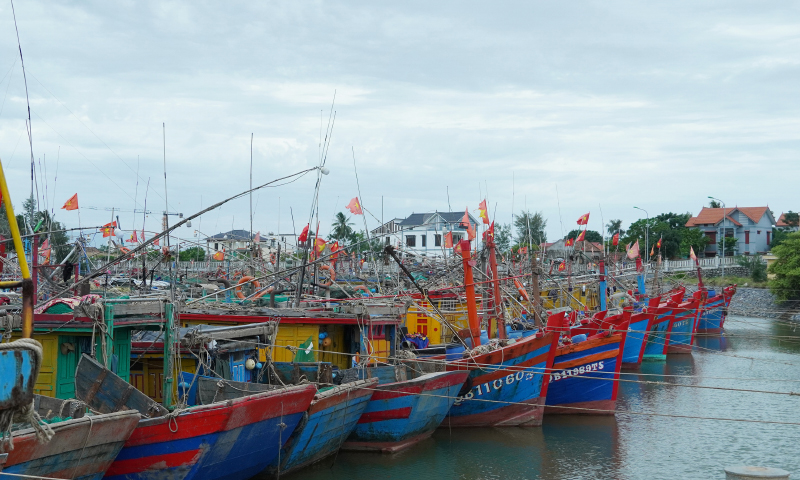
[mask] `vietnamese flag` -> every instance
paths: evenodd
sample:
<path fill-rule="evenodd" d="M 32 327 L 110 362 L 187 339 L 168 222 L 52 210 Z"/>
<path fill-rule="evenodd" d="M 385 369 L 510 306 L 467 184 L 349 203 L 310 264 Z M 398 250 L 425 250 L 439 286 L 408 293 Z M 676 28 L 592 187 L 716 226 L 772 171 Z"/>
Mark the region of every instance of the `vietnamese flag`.
<path fill-rule="evenodd" d="M 463 217 L 461 221 L 461 226 L 466 227 L 470 226 L 471 225 L 470 216 L 469 218 L 468 207 L 465 211 L 465 215 Z"/>
<path fill-rule="evenodd" d="M 321 253 L 325 248 L 326 244 L 326 240 L 319 238 L 315 238 L 315 246 L 317 250 L 317 251 Z"/>
<path fill-rule="evenodd" d="M 78 196 L 76 192 L 74 195 L 67 200 L 65 204 L 60 208 L 67 210 L 75 210 L 79 208 L 78 201 Z"/>
<path fill-rule="evenodd" d="M 223 261 L 225 257 L 225 251 L 224 246 L 222 251 L 220 251 L 216 252 L 212 257 L 214 260 L 219 261 Z"/>
<path fill-rule="evenodd" d="M 103 225 L 101 229 L 103 233 L 103 238 L 109 237 L 113 235 L 113 231 L 116 226 L 116 221 Z"/>
<path fill-rule="evenodd" d="M 472 239 L 476 238 L 476 234 L 474 226 L 470 223 L 469 223 L 467 228 L 468 238 L 470 240 L 474 240 Z"/>
<path fill-rule="evenodd" d="M 631 247 L 627 249 L 627 255 L 629 259 L 634 259 L 639 256 L 639 247 L 638 240 L 636 240 L 635 244 Z"/>
<path fill-rule="evenodd" d="M 461 242 L 460 242 L 455 245 L 454 250 L 455 253 L 461 255 L 462 253 Z"/>
<path fill-rule="evenodd" d="M 453 248 L 453 239 L 452 232 L 447 232 L 444 236 L 444 244 L 445 248 Z"/>
<path fill-rule="evenodd" d="M 587 213 L 583 215 L 577 220 L 577 224 L 580 225 L 587 225 L 589 219 L 590 213 Z"/>
<path fill-rule="evenodd" d="M 576 240 L 577 241 L 584 241 L 585 239 L 586 230 L 583 230 L 578 236 Z"/>
<path fill-rule="evenodd" d="M 137 230 L 133 230 L 132 234 L 129 240 L 131 242 L 138 242 Z"/>
<path fill-rule="evenodd" d="M 298 238 L 299 243 L 303 244 L 308 240 L 309 224 L 307 224 L 303 229 L 299 237 Z"/>
<path fill-rule="evenodd" d="M 573 238 L 568 238 L 565 243 L 565 247 L 573 246 L 575 241 L 575 239 Z"/>
<path fill-rule="evenodd" d="M 350 210 L 350 212 L 356 215 L 363 215 L 363 213 L 358 197 L 354 197 L 349 203 L 346 207 L 346 208 Z"/>
<path fill-rule="evenodd" d="M 479 215 L 482 219 L 484 224 L 488 225 L 490 223 L 489 221 L 486 201 L 485 199 L 479 204 L 479 208 L 480 212 Z"/>
<path fill-rule="evenodd" d="M 659 239 L 656 245 L 656 248 L 660 249 L 662 245 L 662 238 L 659 238 Z"/>
<path fill-rule="evenodd" d="M 612 244 L 613 246 L 617 246 L 619 243 L 619 233 L 615 234 L 614 234 L 612 238 Z"/>
<path fill-rule="evenodd" d="M 692 246 L 690 246 L 690 258 L 696 261 L 697 259 L 697 258 Z"/>
<path fill-rule="evenodd" d="M 566 265 L 563 261 L 562 263 L 560 263 L 558 267 L 558 271 L 564 271 L 566 269 Z"/>

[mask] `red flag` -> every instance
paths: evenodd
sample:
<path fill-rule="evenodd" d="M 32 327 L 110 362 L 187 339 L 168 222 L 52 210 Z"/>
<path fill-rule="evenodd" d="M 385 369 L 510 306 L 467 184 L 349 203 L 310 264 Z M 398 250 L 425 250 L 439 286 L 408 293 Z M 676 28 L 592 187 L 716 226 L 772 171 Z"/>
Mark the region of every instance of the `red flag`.
<path fill-rule="evenodd" d="M 690 246 L 690 258 L 693 260 L 697 260 L 697 258 L 693 249 L 694 248 Z"/>
<path fill-rule="evenodd" d="M 145 233 L 144 229 L 142 229 L 141 234 L 141 241 L 144 242 L 145 242 Z"/>
<path fill-rule="evenodd" d="M 566 269 L 566 265 L 563 261 L 562 263 L 560 263 L 558 267 L 558 271 L 564 271 Z"/>
<path fill-rule="evenodd" d="M 153 243 L 154 246 L 159 246 L 160 242 L 160 238 L 156 238 Z"/>
<path fill-rule="evenodd" d="M 629 259 L 634 259 L 639 256 L 639 247 L 638 240 L 637 240 L 634 245 L 627 250 L 627 255 Z"/>
<path fill-rule="evenodd" d="M 659 238 L 659 239 L 656 245 L 656 248 L 660 249 L 662 245 L 662 238 Z"/>
<path fill-rule="evenodd" d="M 525 247 L 520 247 L 518 251 L 521 255 L 529 253 L 528 252 L 528 248 L 527 246 Z"/>
<path fill-rule="evenodd" d="M 66 201 L 66 203 L 60 208 L 67 210 L 75 210 L 79 208 L 78 202 L 78 198 L 77 193 L 76 193 Z"/>
<path fill-rule="evenodd" d="M 480 211 L 479 216 L 483 219 L 483 223 L 487 225 L 490 223 L 488 216 L 487 205 L 486 206 L 486 201 L 485 199 L 480 203 L 479 208 Z"/>
<path fill-rule="evenodd" d="M 494 222 L 492 222 L 490 226 L 483 234 L 483 238 L 484 242 L 495 239 L 494 238 Z"/>
<path fill-rule="evenodd" d="M 461 242 L 459 242 L 455 245 L 454 249 L 454 252 L 457 254 L 461 255 L 462 253 L 462 251 Z"/>
<path fill-rule="evenodd" d="M 586 229 L 585 231 L 584 229 L 578 236 L 576 240 L 577 241 L 581 241 L 581 242 L 585 240 Z"/>
<path fill-rule="evenodd" d="M 466 227 L 470 226 L 471 224 L 470 218 L 469 216 L 468 209 L 465 209 L 465 214 L 460 223 L 461 226 Z"/>
<path fill-rule="evenodd" d="M 476 238 L 476 234 L 475 229 L 471 222 L 470 222 L 467 227 L 468 239 L 471 240 L 475 238 Z"/>
<path fill-rule="evenodd" d="M 261 238 L 260 236 L 260 232 L 261 231 L 257 232 L 253 240 L 254 242 L 254 243 L 258 244 L 259 243 Z"/>
<path fill-rule="evenodd" d="M 113 236 L 113 232 L 116 227 L 116 221 L 112 222 L 104 225 L 101 229 L 103 233 L 103 238 Z"/>
<path fill-rule="evenodd" d="M 650 256 L 652 257 L 654 254 L 655 246 L 652 246 L 651 249 Z"/>
<path fill-rule="evenodd" d="M 577 224 L 580 225 L 587 225 L 589 219 L 590 213 L 587 213 L 583 215 L 577 220 Z"/>
<path fill-rule="evenodd" d="M 445 245 L 444 243 L 445 248 L 453 248 L 453 239 L 452 232 L 448 232 L 444 235 L 444 239 Z"/>
<path fill-rule="evenodd" d="M 137 230 L 133 230 L 132 234 L 129 240 L 131 242 L 138 242 Z"/>
<path fill-rule="evenodd" d="M 326 244 L 325 240 L 321 238 L 315 238 L 315 247 L 317 251 L 321 253 L 325 248 Z"/>
<path fill-rule="evenodd" d="M 222 251 L 220 251 L 216 252 L 212 257 L 214 260 L 219 261 L 223 261 L 225 257 L 225 251 L 224 246 Z"/>
<path fill-rule="evenodd" d="M 303 229 L 299 237 L 298 238 L 299 243 L 303 244 L 304 243 L 308 240 L 309 225 L 307 224 Z"/>
<path fill-rule="evenodd" d="M 570 238 L 565 241 L 565 245 L 566 247 L 573 246 L 575 241 L 575 239 L 574 238 Z"/>
<path fill-rule="evenodd" d="M 619 233 L 615 234 L 614 234 L 612 238 L 612 244 L 613 246 L 617 246 L 619 243 Z"/>
<path fill-rule="evenodd" d="M 363 215 L 363 213 L 358 197 L 354 197 L 349 203 L 346 207 L 346 208 L 350 210 L 350 212 L 356 215 Z"/>

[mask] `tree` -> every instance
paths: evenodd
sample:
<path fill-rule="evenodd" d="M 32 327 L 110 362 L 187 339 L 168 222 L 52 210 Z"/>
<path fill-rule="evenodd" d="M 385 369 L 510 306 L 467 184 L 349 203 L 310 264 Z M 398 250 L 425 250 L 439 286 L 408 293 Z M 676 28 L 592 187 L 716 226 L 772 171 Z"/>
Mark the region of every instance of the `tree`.
<path fill-rule="evenodd" d="M 781 227 L 772 229 L 772 237 L 770 245 L 770 248 L 774 248 L 776 246 L 780 244 L 792 233 L 792 229 L 789 227 Z"/>
<path fill-rule="evenodd" d="M 514 224 L 517 234 L 516 242 L 519 244 L 531 245 L 546 242 L 546 234 L 545 230 L 547 223 L 540 211 L 532 214 L 528 211 L 524 211 L 519 215 L 515 216 L 514 220 Z"/>
<path fill-rule="evenodd" d="M 205 252 L 202 247 L 196 246 L 180 251 L 179 258 L 180 261 L 203 261 L 205 257 Z"/>
<path fill-rule="evenodd" d="M 621 229 L 622 220 L 618 219 L 611 219 L 606 226 L 608 234 L 613 236 L 614 234 L 619 233 L 622 235 L 626 232 Z"/>
<path fill-rule="evenodd" d="M 737 264 L 748 269 L 750 272 L 751 279 L 756 282 L 762 282 L 767 280 L 767 264 L 760 255 L 756 255 L 752 256 L 738 256 L 736 259 Z"/>
<path fill-rule="evenodd" d="M 715 200 L 711 200 L 709 203 L 710 208 L 721 208 L 721 204 Z"/>
<path fill-rule="evenodd" d="M 603 239 L 601 234 L 599 232 L 592 230 L 586 230 L 585 240 L 591 242 L 602 243 Z M 565 238 L 565 240 L 570 238 L 577 239 L 578 235 L 584 230 L 576 229 L 569 232 Z"/>
<path fill-rule="evenodd" d="M 709 242 L 709 238 L 703 232 L 698 229 L 688 227 L 682 236 L 680 246 L 680 255 L 686 257 L 690 256 L 690 249 L 694 250 L 695 254 L 699 256 L 705 249 Z"/>
<path fill-rule="evenodd" d="M 792 212 L 791 210 L 783 215 L 784 219 L 784 223 L 785 223 L 791 227 L 797 227 L 800 223 L 800 215 L 796 212 Z"/>
<path fill-rule="evenodd" d="M 508 252 L 511 247 L 512 236 L 511 231 L 511 224 L 495 224 L 495 241 L 497 249 L 500 253 L 504 253 Z"/>
<path fill-rule="evenodd" d="M 776 261 L 770 265 L 768 271 L 776 276 L 769 281 L 769 288 L 778 300 L 782 301 L 799 296 L 800 288 L 800 232 L 795 232 L 788 235 L 787 237 L 781 244 L 774 247 L 771 252 L 777 257 Z"/>
<path fill-rule="evenodd" d="M 661 238 L 661 254 L 667 258 L 675 258 L 682 253 L 683 238 L 690 230 L 685 225 L 691 216 L 691 213 L 679 214 L 668 212 L 649 219 L 641 219 L 631 224 L 624 238 L 621 243 L 633 243 L 638 239 L 641 248 L 656 245 Z M 649 251 L 642 256 L 649 255 Z"/>
<path fill-rule="evenodd" d="M 723 241 L 724 239 L 724 256 L 734 256 L 736 252 L 737 246 L 737 239 L 734 237 L 723 237 L 725 238 L 718 241 L 718 252 L 723 252 Z"/>
<path fill-rule="evenodd" d="M 340 212 L 335 215 L 330 236 L 330 238 L 339 241 L 347 240 L 350 239 L 354 232 L 352 226 L 354 223 L 350 221 L 350 217 L 348 217 L 342 212 Z"/>
<path fill-rule="evenodd" d="M 367 252 L 371 250 L 373 253 L 378 254 L 382 253 L 384 246 L 379 238 L 373 237 L 371 236 L 368 243 L 366 233 L 363 229 L 362 231 L 354 232 L 348 238 L 350 245 L 346 251 L 365 254 Z"/>

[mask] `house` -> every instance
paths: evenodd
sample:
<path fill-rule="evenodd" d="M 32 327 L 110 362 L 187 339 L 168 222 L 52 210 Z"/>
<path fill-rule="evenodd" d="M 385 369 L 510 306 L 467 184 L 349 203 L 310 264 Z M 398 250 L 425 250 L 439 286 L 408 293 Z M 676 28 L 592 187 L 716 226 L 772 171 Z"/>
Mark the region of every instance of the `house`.
<path fill-rule="evenodd" d="M 764 253 L 769 251 L 769 246 L 772 239 L 772 229 L 776 222 L 768 206 L 763 207 L 703 208 L 697 216 L 691 217 L 686 224 L 686 228 L 695 228 L 704 233 L 709 240 L 704 253 L 706 257 L 712 257 L 718 255 L 718 243 L 722 237 L 723 231 L 726 241 L 735 241 L 735 254 L 747 255 Z"/>
<path fill-rule="evenodd" d="M 794 232 L 799 230 L 800 228 L 798 225 L 793 225 L 787 224 L 785 220 L 786 214 L 787 213 L 781 213 L 775 225 L 775 226 L 779 228 L 784 228 L 788 230 L 786 231 L 792 231 Z"/>
<path fill-rule="evenodd" d="M 577 264 L 588 263 L 595 263 L 599 261 L 604 250 L 602 244 L 594 242 L 584 241 L 575 242 L 576 245 L 567 247 L 565 239 L 560 239 L 554 242 L 544 244 L 545 251 L 544 258 L 552 260 L 566 258 L 571 252 L 580 252 L 584 253 L 576 258 Z"/>
<path fill-rule="evenodd" d="M 405 219 L 401 218 L 395 218 L 370 231 L 371 237 L 381 239 L 385 245 L 396 244 L 400 244 L 401 242 L 402 233 L 397 233 L 402 231 L 401 222 Z"/>
<path fill-rule="evenodd" d="M 211 255 L 217 252 L 224 251 L 228 254 L 240 253 L 245 255 L 249 253 L 251 246 L 256 235 L 255 233 L 251 236 L 250 231 L 238 229 L 216 234 L 206 238 L 207 252 Z M 269 240 L 266 235 L 261 235 L 259 241 L 259 245 L 262 251 L 262 256 L 271 253 L 269 249 Z"/>
<path fill-rule="evenodd" d="M 467 238 L 467 228 L 460 223 L 464 216 L 464 212 L 433 212 L 431 213 L 415 213 L 399 222 L 399 229 L 394 233 L 393 238 L 398 238 L 404 249 L 424 255 L 435 256 L 442 256 L 444 249 L 444 234 L 452 232 L 454 245 L 459 241 Z M 476 243 L 479 239 L 478 221 L 469 213 L 469 220 L 476 232 Z"/>

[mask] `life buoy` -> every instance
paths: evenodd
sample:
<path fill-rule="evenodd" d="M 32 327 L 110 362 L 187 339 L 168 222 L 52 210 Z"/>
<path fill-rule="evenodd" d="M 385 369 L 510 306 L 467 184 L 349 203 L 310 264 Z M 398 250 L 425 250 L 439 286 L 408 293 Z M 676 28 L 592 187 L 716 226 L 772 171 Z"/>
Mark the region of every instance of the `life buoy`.
<path fill-rule="evenodd" d="M 335 280 L 336 276 L 335 268 L 330 265 L 324 264 L 319 266 L 319 270 L 327 270 L 329 273 L 330 279 L 326 281 L 317 281 L 318 285 L 323 286 L 331 286 Z"/>
<path fill-rule="evenodd" d="M 526 300 L 524 301 L 530 301 L 528 293 L 524 288 L 521 282 L 517 279 L 513 279 L 515 286 L 518 290 L 519 294 Z"/>
<path fill-rule="evenodd" d="M 244 299 L 246 298 L 242 290 L 242 285 L 248 282 L 252 283 L 255 289 L 257 290 L 261 288 L 260 283 L 251 276 L 243 276 L 238 280 L 237 285 L 235 289 L 235 295 L 240 299 Z"/>
<path fill-rule="evenodd" d="M 271 253 L 270 256 L 270 263 L 274 265 L 275 265 L 276 261 L 277 258 L 275 253 Z"/>
<path fill-rule="evenodd" d="M 371 293 L 369 289 L 365 286 L 361 285 L 359 285 L 354 288 L 355 291 L 361 291 L 367 294 L 367 295 L 371 295 Z"/>

